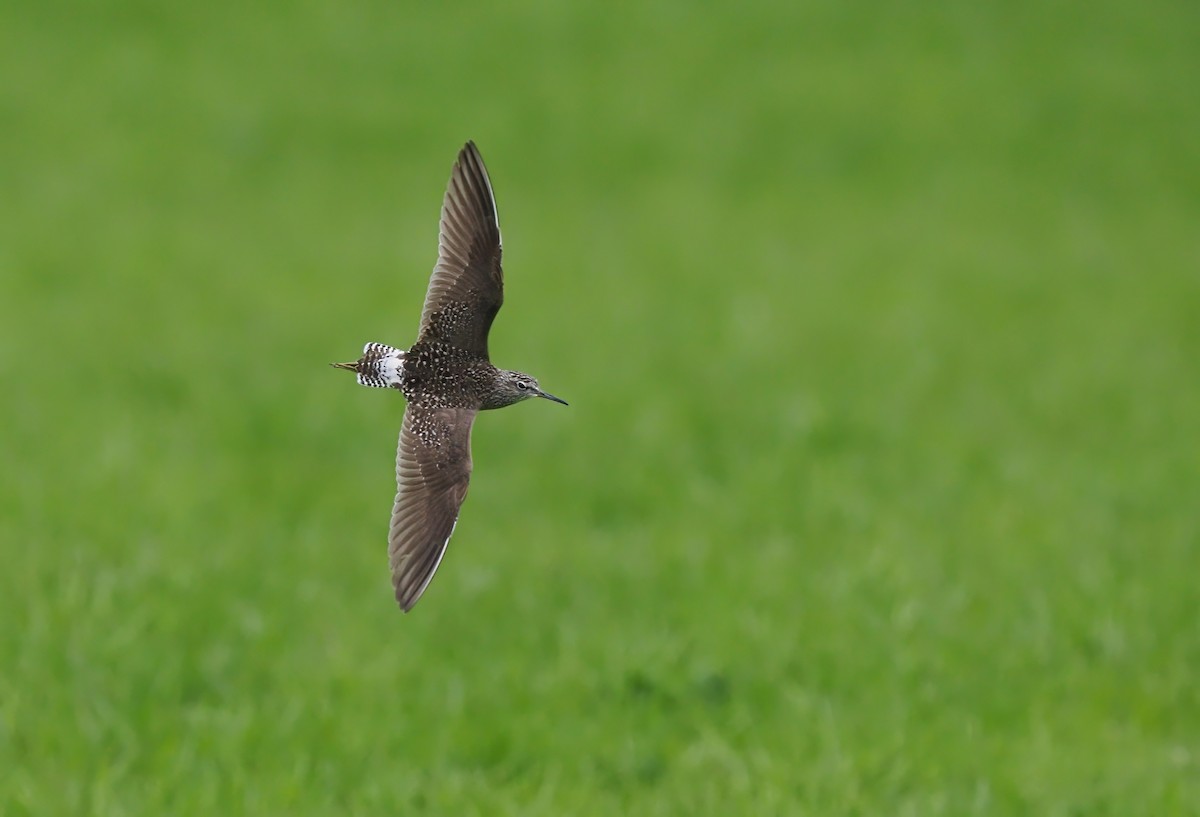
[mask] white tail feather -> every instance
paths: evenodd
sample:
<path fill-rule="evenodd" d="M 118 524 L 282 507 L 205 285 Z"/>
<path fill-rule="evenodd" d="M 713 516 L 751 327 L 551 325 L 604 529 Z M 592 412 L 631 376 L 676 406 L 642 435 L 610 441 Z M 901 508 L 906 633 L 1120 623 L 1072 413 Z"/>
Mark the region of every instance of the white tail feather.
<path fill-rule="evenodd" d="M 372 342 L 366 344 L 358 366 L 357 381 L 360 385 L 377 388 L 399 387 L 403 377 L 404 351 L 385 344 Z"/>

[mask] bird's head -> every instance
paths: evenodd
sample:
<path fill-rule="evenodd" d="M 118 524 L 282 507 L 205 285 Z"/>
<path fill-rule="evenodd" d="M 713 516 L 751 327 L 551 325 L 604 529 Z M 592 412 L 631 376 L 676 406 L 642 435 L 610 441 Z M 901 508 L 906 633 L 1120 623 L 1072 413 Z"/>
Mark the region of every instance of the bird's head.
<path fill-rule="evenodd" d="M 537 380 L 530 375 L 520 372 L 505 370 L 499 370 L 499 376 L 496 382 L 496 387 L 484 408 L 497 408 L 507 406 L 534 397 L 541 397 L 567 406 L 566 401 L 541 390 Z"/>

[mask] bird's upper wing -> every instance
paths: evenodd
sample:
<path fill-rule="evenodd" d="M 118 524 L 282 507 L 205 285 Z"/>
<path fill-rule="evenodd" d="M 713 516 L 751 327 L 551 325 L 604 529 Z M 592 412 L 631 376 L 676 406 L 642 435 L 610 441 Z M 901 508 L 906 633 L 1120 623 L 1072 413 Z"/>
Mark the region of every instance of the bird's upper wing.
<path fill-rule="evenodd" d="M 438 258 L 431 277 L 422 315 L 419 339 L 442 341 L 487 357 L 487 340 L 489 329 L 503 301 L 503 279 L 501 261 L 501 237 L 491 184 L 481 156 L 473 142 L 468 142 L 460 152 L 451 174 L 441 212 Z"/>
<path fill-rule="evenodd" d="M 476 411 L 472 409 L 452 408 L 426 409 L 411 405 L 406 409 L 397 452 L 397 491 L 389 533 L 389 558 L 396 599 L 405 612 L 409 611 L 423 593 L 440 563 L 467 492 L 472 464 L 470 449 L 470 434 Z"/>

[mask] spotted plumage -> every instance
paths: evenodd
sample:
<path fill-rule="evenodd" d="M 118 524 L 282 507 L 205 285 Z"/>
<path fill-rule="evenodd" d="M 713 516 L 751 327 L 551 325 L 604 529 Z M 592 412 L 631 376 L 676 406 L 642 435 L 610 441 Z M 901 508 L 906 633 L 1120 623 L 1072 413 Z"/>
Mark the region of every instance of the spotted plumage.
<path fill-rule="evenodd" d="M 470 141 L 461 150 L 451 174 L 441 212 L 438 257 L 428 287 L 417 342 L 406 351 L 380 343 L 367 343 L 359 360 L 333 366 L 354 371 L 361 386 L 399 389 L 408 402 L 399 436 L 396 467 L 397 491 L 389 533 L 389 557 L 396 600 L 407 613 L 421 596 L 439 566 L 466 495 L 471 472 L 470 433 L 477 411 L 504 407 L 535 396 L 566 404 L 560 399 L 541 390 L 535 378 L 520 372 L 499 369 L 490 363 L 487 345 L 489 330 L 504 298 L 500 232 L 491 183 L 478 150 Z"/>

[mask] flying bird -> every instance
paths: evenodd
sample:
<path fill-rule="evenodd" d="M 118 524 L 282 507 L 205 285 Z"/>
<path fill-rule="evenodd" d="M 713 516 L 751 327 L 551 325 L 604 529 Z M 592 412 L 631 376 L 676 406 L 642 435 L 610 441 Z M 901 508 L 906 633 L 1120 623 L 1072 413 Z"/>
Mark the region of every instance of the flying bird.
<path fill-rule="evenodd" d="M 467 492 L 472 466 L 469 436 L 478 411 L 498 409 L 536 396 L 565 405 L 565 401 L 542 390 L 533 376 L 496 367 L 489 361 L 488 333 L 503 301 L 501 236 L 491 182 L 480 153 L 472 141 L 461 149 L 452 171 L 441 210 L 438 256 L 428 287 L 416 343 L 406 350 L 379 343 L 367 343 L 358 361 L 330 364 L 356 373 L 359 385 L 400 390 L 407 402 L 399 437 L 396 466 L 397 488 L 388 538 L 389 563 L 397 602 L 408 613 L 425 591 L 441 562 Z"/>

